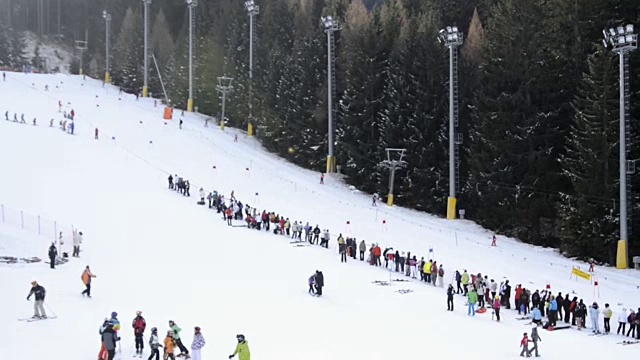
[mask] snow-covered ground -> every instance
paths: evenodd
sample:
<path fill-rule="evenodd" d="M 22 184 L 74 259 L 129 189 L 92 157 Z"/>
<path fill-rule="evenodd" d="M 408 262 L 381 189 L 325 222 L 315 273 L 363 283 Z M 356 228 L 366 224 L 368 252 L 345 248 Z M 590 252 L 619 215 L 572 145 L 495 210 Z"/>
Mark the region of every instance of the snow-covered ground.
<path fill-rule="evenodd" d="M 10 73 L 0 85 L 1 111 L 26 115 L 27 125 L 0 120 L 0 169 L 0 202 L 73 225 L 85 232 L 82 257 L 51 271 L 46 264 L 0 266 L 0 317 L 5 324 L 0 331 L 5 356 L 33 359 L 54 355 L 70 360 L 96 357 L 99 349 L 98 327 L 113 310 L 119 312 L 122 323 L 122 359 L 132 357 L 134 340 L 130 323 L 137 309 L 143 311 L 148 327 L 157 326 L 162 339 L 171 319 L 182 327 L 186 346 L 190 345 L 193 326 L 200 326 L 208 344 L 203 351 L 204 359 L 222 359 L 234 350 L 236 333 L 245 334 L 255 359 L 410 359 L 436 356 L 443 359 L 475 358 L 508 359 L 518 356 L 521 335 L 531 329 L 511 311 L 503 310 L 503 322 L 492 322 L 490 312 L 468 318 L 462 297 L 455 297 L 456 311 L 447 313 L 445 290 L 410 281 L 380 287 L 371 282 L 405 277 L 356 261 L 340 264 L 335 237 L 340 233 L 426 257 L 431 248 L 435 259 L 444 266 L 448 283 L 456 269 L 485 274 L 499 282 L 505 279 L 532 289 L 543 289 L 549 284 L 554 292 L 574 292 L 587 303 L 611 304 L 613 309 L 640 307 L 640 272 L 597 267 L 598 288 L 569 276 L 573 265 L 586 270 L 586 265 L 559 256 L 556 252 L 500 237 L 496 248 L 490 246 L 491 234 L 468 221 L 451 222 L 403 208 L 372 207 L 369 196 L 353 192 L 338 180 L 327 177 L 324 185 L 319 184 L 319 174 L 295 167 L 264 151 L 258 142 L 233 129 L 204 128 L 204 117 L 185 113 L 183 130 L 178 129 L 179 110 L 167 125 L 153 100 L 118 94 L 117 89 L 92 80 L 66 75 L 29 75 Z M 216 189 L 228 197 L 232 190 L 242 202 L 331 230 L 330 249 L 292 246 L 285 237 L 239 227 L 228 227 L 215 212 L 195 204 L 199 188 Z M 637 353 L 640 345 L 620 346 L 621 336 L 594 337 L 574 330 L 551 332 L 541 330 L 540 352 L 546 358 L 624 358 Z M 47 288 L 47 303 L 58 319 L 30 323 L 16 321 L 32 314 L 31 304 L 24 300 L 34 279 Z M 76 112 L 75 136 L 59 129 L 58 101 Z M 307 295 L 306 280 L 316 270 L 323 270 L 326 285 L 322 299 Z M 167 189 L 169 172 L 192 180 L 190 199 Z M 93 299 L 82 298 L 80 274 L 87 264 L 97 276 L 93 283 Z M 47 257 L 45 245 L 36 256 Z M 100 140 L 94 140 L 94 129 L 99 128 Z M 401 289 L 412 289 L 412 293 L 400 294 Z M 22 246 L 16 241 L 3 246 Z M 617 313 L 611 327 L 617 328 Z M 30 125 L 35 116 L 39 126 Z M 51 118 L 56 126 L 48 127 Z"/>

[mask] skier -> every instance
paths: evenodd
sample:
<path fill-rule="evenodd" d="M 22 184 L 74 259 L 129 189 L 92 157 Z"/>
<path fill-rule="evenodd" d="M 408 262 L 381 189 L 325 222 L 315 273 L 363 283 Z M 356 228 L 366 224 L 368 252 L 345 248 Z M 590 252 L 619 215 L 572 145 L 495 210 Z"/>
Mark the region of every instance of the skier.
<path fill-rule="evenodd" d="M 315 282 L 316 294 L 318 296 L 322 296 L 322 288 L 324 285 L 324 279 L 322 271 L 316 270 L 314 281 Z"/>
<path fill-rule="evenodd" d="M 206 343 L 201 331 L 200 327 L 196 326 L 193 331 L 195 331 L 193 341 L 191 346 L 193 357 L 194 360 L 201 360 L 201 349 L 204 347 Z"/>
<path fill-rule="evenodd" d="M 457 288 L 456 293 L 459 294 L 462 292 L 463 292 L 461 285 L 461 281 L 462 277 L 458 270 L 456 270 L 455 277 L 456 282 L 457 286 Z"/>
<path fill-rule="evenodd" d="M 183 121 L 184 120 L 180 119 L 179 124 L 179 129 L 182 129 Z"/>
<path fill-rule="evenodd" d="M 600 334 L 599 323 L 599 315 L 600 311 L 597 303 L 595 301 L 589 308 L 589 314 L 591 319 L 592 327 L 592 332 L 596 334 Z"/>
<path fill-rule="evenodd" d="M 500 322 L 500 309 L 501 305 L 500 303 L 499 296 L 495 296 L 494 298 L 493 305 L 493 312 L 495 315 L 497 323 L 498 322 Z"/>
<path fill-rule="evenodd" d="M 606 302 L 605 307 L 605 308 L 603 312 L 604 322 L 604 332 L 605 334 L 609 334 L 611 330 L 610 329 L 610 320 L 613 314 L 609 304 L 607 303 Z"/>
<path fill-rule="evenodd" d="M 97 140 L 99 139 L 99 129 L 97 128 L 95 128 L 94 133 L 94 139 Z"/>
<path fill-rule="evenodd" d="M 364 240 L 362 240 L 359 245 L 360 260 L 363 261 L 364 261 L 364 257 L 366 249 L 366 245 Z"/>
<path fill-rule="evenodd" d="M 47 317 L 43 306 L 46 294 L 45 288 L 37 283 L 37 281 L 31 281 L 32 288 L 27 297 L 28 302 L 33 294 L 35 298 L 34 307 L 34 312 L 33 319 L 46 319 Z"/>
<path fill-rule="evenodd" d="M 524 333 L 521 342 L 521 347 L 523 348 L 520 354 L 521 358 L 522 357 L 526 355 L 526 357 L 531 357 L 530 352 L 528 348 L 528 343 L 529 341 L 527 333 Z"/>
<path fill-rule="evenodd" d="M 174 337 L 176 345 L 178 346 L 181 352 L 181 353 L 176 356 L 180 357 L 183 356 L 187 358 L 187 359 L 190 358 L 188 349 L 182 343 L 180 335 L 181 329 L 174 321 L 170 320 L 169 323 L 170 328 L 172 329 L 174 333 Z"/>
<path fill-rule="evenodd" d="M 475 306 L 478 300 L 478 296 L 475 287 L 472 287 L 471 290 L 467 295 L 468 305 L 468 315 L 471 316 L 475 316 Z"/>
<path fill-rule="evenodd" d="M 50 247 L 49 246 L 48 254 L 50 262 L 50 267 L 51 269 L 55 269 L 56 261 L 58 254 L 58 252 L 56 248 L 55 243 L 52 243 Z"/>
<path fill-rule="evenodd" d="M 169 189 L 174 189 L 174 185 L 173 181 L 174 179 L 172 175 L 170 174 L 168 178 L 168 185 Z"/>
<path fill-rule="evenodd" d="M 141 316 L 142 312 L 138 310 L 135 317 L 132 322 L 132 326 L 134 330 L 135 340 L 136 354 L 139 354 L 140 358 L 142 356 L 144 345 L 143 335 L 146 328 L 146 320 Z"/>
<path fill-rule="evenodd" d="M 174 351 L 174 347 L 176 346 L 176 342 L 174 339 L 174 331 L 172 330 L 168 330 L 167 334 L 164 341 L 164 350 L 163 359 L 165 360 L 172 359 L 170 360 L 175 360 Z"/>
<path fill-rule="evenodd" d="M 438 285 L 439 287 L 443 287 L 443 283 L 444 271 L 442 264 L 440 264 L 437 272 L 438 276 Z"/>
<path fill-rule="evenodd" d="M 621 334 L 620 333 L 621 328 L 622 330 L 623 337 L 626 331 L 627 315 L 627 310 L 626 308 L 622 308 L 622 310 L 619 315 L 618 322 L 619 320 L 619 325 L 617 331 L 617 335 Z"/>
<path fill-rule="evenodd" d="M 6 81 L 6 74 L 7 73 L 3 72 L 3 81 Z"/>
<path fill-rule="evenodd" d="M 148 359 L 148 360 L 152 360 L 155 354 L 155 360 L 159 360 L 159 352 L 158 348 L 161 347 L 157 333 L 157 329 L 158 328 L 154 327 L 151 330 L 151 335 L 149 341 L 149 345 L 151 349 L 151 353 Z"/>
<path fill-rule="evenodd" d="M 462 275 L 461 277 L 461 281 L 463 288 L 464 292 L 463 296 L 467 296 L 468 292 L 469 279 L 469 275 L 467 272 L 467 270 L 464 270 Z"/>
<path fill-rule="evenodd" d="M 250 360 L 250 352 L 247 341 L 246 340 L 244 335 L 240 334 L 236 336 L 237 338 L 238 343 L 235 350 L 233 354 L 229 356 L 229 359 L 232 359 L 236 354 L 239 356 L 239 360 Z"/>
<path fill-rule="evenodd" d="M 308 284 L 309 286 L 308 293 L 312 295 L 315 295 L 314 284 L 315 286 L 315 273 L 308 278 Z"/>
<path fill-rule="evenodd" d="M 529 357 L 532 351 L 533 352 L 535 353 L 535 357 L 540 357 L 539 353 L 538 352 L 538 347 L 537 343 L 542 341 L 539 335 L 537 330 L 537 326 L 532 327 L 531 341 L 533 342 L 533 346 L 529 351 Z"/>
<path fill-rule="evenodd" d="M 5 120 L 8 121 L 9 121 L 8 112 L 7 110 L 5 113 Z"/>
<path fill-rule="evenodd" d="M 449 284 L 447 290 L 447 310 L 449 311 L 453 311 L 454 309 L 454 305 L 453 300 L 454 292 L 453 285 L 451 284 Z"/>
<path fill-rule="evenodd" d="M 91 271 L 89 266 L 87 265 L 81 276 L 82 281 L 86 288 L 81 294 L 84 296 L 86 295 L 87 297 L 91 298 L 90 291 L 91 293 L 91 279 L 96 277 Z"/>
<path fill-rule="evenodd" d="M 204 190 L 202 189 L 204 188 L 200 188 L 199 191 L 200 202 L 197 204 L 201 205 L 204 205 L 205 203 L 205 199 L 206 195 Z"/>
<path fill-rule="evenodd" d="M 320 182 L 320 184 L 324 184 L 324 173 L 321 173 Z"/>
<path fill-rule="evenodd" d="M 116 342 L 120 340 L 115 329 L 114 328 L 114 324 L 111 322 L 107 322 L 107 326 L 102 333 L 102 341 L 105 349 L 108 355 L 107 360 L 113 360 L 115 356 Z"/>
<path fill-rule="evenodd" d="M 377 198 L 378 194 L 376 193 L 375 192 L 372 196 L 372 206 L 375 207 L 377 206 Z"/>
<path fill-rule="evenodd" d="M 80 244 L 82 243 L 83 237 L 83 233 L 81 232 L 77 232 L 74 228 L 73 235 L 73 252 L 72 256 L 75 257 L 79 257 L 80 249 Z"/>

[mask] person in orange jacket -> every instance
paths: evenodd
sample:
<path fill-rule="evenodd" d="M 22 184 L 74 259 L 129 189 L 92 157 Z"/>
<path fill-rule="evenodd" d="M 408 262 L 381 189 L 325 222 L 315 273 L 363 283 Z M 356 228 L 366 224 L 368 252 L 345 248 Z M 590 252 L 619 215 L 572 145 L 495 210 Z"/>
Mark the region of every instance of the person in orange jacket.
<path fill-rule="evenodd" d="M 87 297 L 91 298 L 90 291 L 91 293 L 91 279 L 96 277 L 91 271 L 89 266 L 87 265 L 81 276 L 82 281 L 86 288 L 81 294 L 84 296 L 86 295 Z"/>
<path fill-rule="evenodd" d="M 174 330 L 169 330 L 166 337 L 164 341 L 164 352 L 163 359 L 166 360 L 170 359 L 175 360 L 174 352 L 175 342 L 174 337 L 173 339 L 174 334 Z"/>

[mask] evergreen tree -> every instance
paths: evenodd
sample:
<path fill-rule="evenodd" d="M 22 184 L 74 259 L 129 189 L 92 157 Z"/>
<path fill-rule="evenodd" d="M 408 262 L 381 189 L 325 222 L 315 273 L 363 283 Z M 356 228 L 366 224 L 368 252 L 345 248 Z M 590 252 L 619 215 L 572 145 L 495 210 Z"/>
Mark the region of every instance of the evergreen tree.
<path fill-rule="evenodd" d="M 585 259 L 592 257 L 600 261 L 615 262 L 616 244 L 619 236 L 617 207 L 615 204 L 619 190 L 618 131 L 618 101 L 619 97 L 617 57 L 606 49 L 598 46 L 598 50 L 588 59 L 588 70 L 580 83 L 578 93 L 573 103 L 575 114 L 574 123 L 570 131 L 566 154 L 562 161 L 563 172 L 570 178 L 574 194 L 566 194 L 559 203 L 561 227 L 563 237 L 562 248 L 567 254 Z"/>
<path fill-rule="evenodd" d="M 124 91 L 138 93 L 142 87 L 143 41 L 143 33 L 141 15 L 139 11 L 135 11 L 129 8 L 126 13 L 118 39 L 114 48 L 113 83 L 121 87 Z"/>
<path fill-rule="evenodd" d="M 167 67 L 174 49 L 174 42 L 170 32 L 169 25 L 162 9 L 160 9 L 155 18 L 151 28 L 150 41 L 150 51 L 155 57 L 158 67 L 161 71 Z M 152 59 L 149 59 L 149 83 L 150 89 L 153 93 L 159 95 L 157 97 L 162 97 L 162 88 L 155 64 Z"/>
<path fill-rule="evenodd" d="M 12 52 L 12 48 L 10 32 L 5 23 L 6 22 L 0 22 L 0 67 L 6 68 L 10 68 L 13 64 L 11 53 Z"/>

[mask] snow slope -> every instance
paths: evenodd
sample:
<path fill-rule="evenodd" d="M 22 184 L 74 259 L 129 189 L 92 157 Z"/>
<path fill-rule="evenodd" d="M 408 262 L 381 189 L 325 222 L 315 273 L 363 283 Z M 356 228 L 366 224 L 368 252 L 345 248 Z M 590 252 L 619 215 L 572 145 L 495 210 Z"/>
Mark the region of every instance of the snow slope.
<path fill-rule="evenodd" d="M 35 50 L 39 45 L 39 56 L 46 60 L 46 64 L 48 72 L 54 72 L 57 68 L 57 72 L 68 74 L 70 64 L 74 56 L 68 47 L 49 39 L 41 39 L 35 34 L 28 31 L 24 31 L 26 48 L 25 49 L 26 56 L 30 64 L 35 56 Z"/>
<path fill-rule="evenodd" d="M 325 178 L 325 185 L 318 184 L 319 174 L 295 167 L 264 151 L 256 141 L 233 129 L 204 128 L 204 117 L 186 113 L 184 129 L 178 129 L 179 112 L 165 125 L 160 107 L 154 107 L 154 100 L 119 94 L 116 88 L 76 76 L 8 73 L 7 81 L 0 83 L 1 110 L 25 115 L 29 126 L 0 120 L 0 163 L 4 173 L 0 178 L 0 202 L 35 213 L 42 213 L 78 227 L 85 235 L 82 257 L 51 271 L 46 264 L 0 266 L 0 317 L 6 325 L 0 331 L 5 355 L 29 360 L 62 353 L 67 360 L 95 358 L 99 349 L 98 326 L 111 311 L 120 312 L 123 360 L 133 354 L 133 333 L 129 325 L 138 309 L 163 336 L 171 319 L 182 327 L 186 346 L 190 345 L 193 326 L 201 326 L 208 345 L 203 350 L 204 359 L 221 359 L 233 352 L 236 334 L 245 333 L 255 359 L 409 359 L 436 356 L 443 359 L 476 358 L 508 359 L 518 355 L 521 333 L 531 330 L 512 311 L 503 311 L 503 323 L 492 322 L 489 313 L 468 318 L 462 297 L 456 297 L 456 312 L 447 312 L 445 290 L 416 282 L 398 283 L 383 288 L 371 282 L 402 277 L 355 261 L 341 265 L 336 249 L 335 235 L 341 233 L 427 257 L 430 247 L 437 262 L 444 264 L 447 283 L 457 268 L 484 273 L 499 282 L 506 278 L 534 289 L 550 284 L 553 291 L 573 291 L 587 302 L 610 303 L 616 312 L 623 306 L 638 308 L 640 272 L 597 268 L 599 288 L 569 276 L 572 266 L 587 267 L 550 251 L 500 237 L 497 247 L 489 247 L 491 234 L 466 221 L 450 222 L 403 208 L 371 207 L 369 196 L 355 193 L 337 179 Z M 200 186 L 229 195 L 232 190 L 245 203 L 332 230 L 330 250 L 313 247 L 292 247 L 286 237 L 226 225 L 215 212 L 194 204 Z M 619 336 L 591 337 L 574 330 L 549 333 L 541 329 L 543 356 L 549 359 L 623 357 L 636 353 L 639 346 L 621 346 Z M 14 320 L 31 316 L 31 306 L 25 299 L 34 278 L 48 289 L 47 303 L 58 319 L 29 323 Z M 75 136 L 48 126 L 49 118 L 59 122 L 58 101 L 76 112 Z M 192 183 L 190 199 L 166 189 L 168 173 L 183 175 Z M 317 269 L 324 271 L 326 286 L 323 298 L 308 297 L 306 279 Z M 81 273 L 87 263 L 98 277 L 93 281 L 93 299 L 82 298 Z M 94 128 L 100 131 L 100 140 L 94 140 Z M 403 295 L 395 291 L 403 289 L 414 291 Z M 29 124 L 35 116 L 40 126 Z M 45 246 L 37 256 L 46 257 Z"/>

